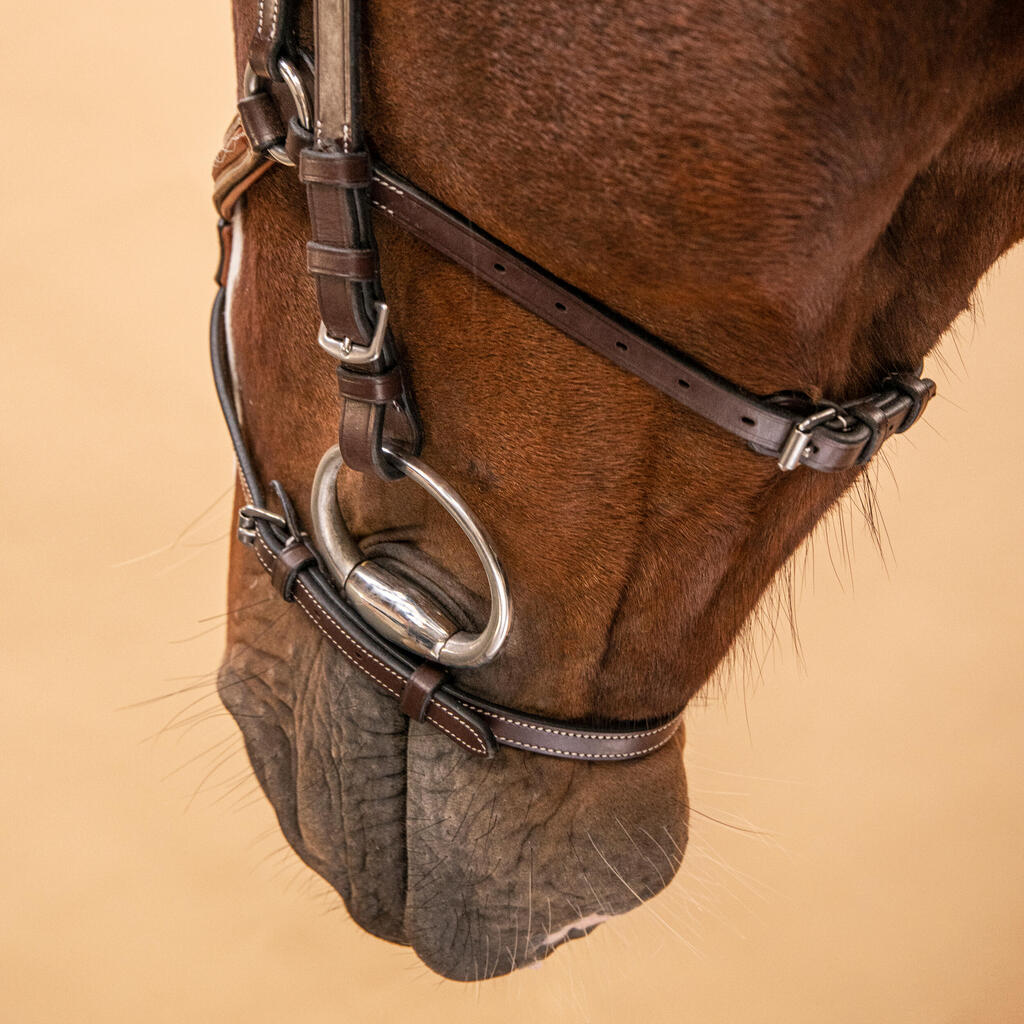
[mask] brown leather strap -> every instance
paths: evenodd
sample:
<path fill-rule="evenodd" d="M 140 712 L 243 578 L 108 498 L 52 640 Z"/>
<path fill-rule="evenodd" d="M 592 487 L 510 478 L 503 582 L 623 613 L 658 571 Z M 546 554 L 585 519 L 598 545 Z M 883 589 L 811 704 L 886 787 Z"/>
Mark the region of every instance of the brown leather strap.
<path fill-rule="evenodd" d="M 760 398 L 738 387 L 651 336 L 510 249 L 379 164 L 374 168 L 371 192 L 374 207 L 385 216 L 553 326 L 674 399 L 678 403 L 742 439 L 759 453 L 780 457 L 797 426 L 815 409 L 809 404 L 797 411 L 769 398 Z M 934 393 L 934 384 L 905 373 L 899 380 L 916 382 L 913 398 L 906 384 L 890 387 L 849 406 L 855 417 L 817 425 L 807 440 L 800 462 L 816 470 L 835 471 L 865 463 L 888 435 L 907 428 Z M 888 429 L 882 436 L 866 421 L 879 409 Z"/>
<path fill-rule="evenodd" d="M 495 742 L 530 752 L 571 759 L 604 762 L 631 760 L 646 756 L 667 744 L 682 726 L 683 712 L 649 726 L 612 728 L 587 727 L 531 715 L 492 703 L 455 687 L 441 668 L 424 662 L 407 674 L 397 670 L 357 641 L 349 629 L 332 617 L 300 571 L 294 590 L 294 599 L 323 635 L 385 693 L 399 702 L 400 709 L 408 716 L 434 725 L 465 749 L 482 756 L 493 756 Z M 252 545 L 262 567 L 274 577 L 280 558 L 258 532 Z"/>
<path fill-rule="evenodd" d="M 359 4 L 354 0 L 314 0 L 314 19 L 316 54 L 315 99 L 315 130 L 311 147 L 300 154 L 299 175 L 306 186 L 313 238 L 308 250 L 308 266 L 315 279 L 321 317 L 327 337 L 335 341 L 342 360 L 354 347 L 370 348 L 381 313 L 382 292 L 378 276 L 369 197 L 369 159 L 361 145 L 358 104 Z M 385 431 L 389 429 L 387 404 L 359 398 L 355 387 L 341 389 L 343 400 L 339 426 L 339 445 L 343 459 L 350 468 L 392 480 L 401 475 L 384 455 Z M 387 331 L 379 354 L 349 370 L 351 374 L 363 373 L 376 377 L 395 364 L 397 357 L 393 340 Z M 395 396 L 394 406 L 408 421 L 399 435 L 388 440 L 410 441 L 418 448 L 420 431 L 411 395 L 403 390 Z M 401 376 L 392 379 L 403 385 Z M 371 383 L 371 392 L 380 388 Z"/>
<path fill-rule="evenodd" d="M 279 79 L 277 61 L 285 44 L 287 32 L 290 24 L 292 0 L 258 0 L 256 25 L 249 49 L 249 62 L 258 76 L 266 78 Z"/>
<path fill-rule="evenodd" d="M 373 281 L 376 275 L 376 252 L 372 249 L 355 249 L 339 247 L 311 241 L 307 246 L 307 270 L 314 275 L 328 275 L 359 281 Z"/>
<path fill-rule="evenodd" d="M 284 548 L 274 563 L 271 578 L 273 586 L 286 601 L 293 601 L 295 584 L 301 571 L 317 563 L 317 556 L 307 545 L 300 541 Z"/>
<path fill-rule="evenodd" d="M 432 724 L 465 749 L 480 756 L 493 756 L 495 743 L 539 754 L 584 761 L 609 762 L 635 759 L 649 755 L 671 741 L 682 725 L 683 712 L 646 726 L 609 728 L 591 727 L 527 714 L 490 702 L 455 687 L 440 666 L 422 662 L 407 671 L 356 638 L 353 629 L 333 616 L 322 593 L 318 594 L 311 574 L 315 559 L 298 568 L 293 588 L 294 598 L 323 636 L 386 694 L 399 702 L 400 709 L 411 718 Z M 304 545 L 294 542 L 277 553 L 265 534 L 254 528 L 248 540 L 263 568 L 274 578 L 281 578 L 281 560 Z"/>
<path fill-rule="evenodd" d="M 402 368 L 398 365 L 380 374 L 356 373 L 339 364 L 337 371 L 340 397 L 347 399 L 380 405 L 386 405 L 394 401 L 401 395 L 403 388 Z"/>
<path fill-rule="evenodd" d="M 651 726 L 613 730 L 595 730 L 524 714 L 490 703 L 460 690 L 456 699 L 482 716 L 499 744 L 554 757 L 594 761 L 618 761 L 635 759 L 646 756 L 666 745 L 684 725 L 682 712 Z"/>
<path fill-rule="evenodd" d="M 805 437 L 795 434 L 798 427 L 816 408 L 808 402 L 794 408 L 791 396 L 761 398 L 741 389 L 691 359 L 665 345 L 481 231 L 387 169 L 376 166 L 370 193 L 376 209 L 534 314 L 674 399 L 680 404 L 747 442 L 755 451 L 779 459 L 794 436 L 801 447 L 799 463 L 820 471 L 842 470 L 866 463 L 890 435 L 907 430 L 919 417 L 936 390 L 933 382 L 908 371 L 891 376 L 878 393 L 834 406 L 840 415 L 815 425 Z M 366 421 L 350 428 L 352 434 L 364 430 Z M 246 186 L 253 178 L 241 179 Z"/>
<path fill-rule="evenodd" d="M 407 685 L 407 677 L 358 641 L 350 630 L 330 614 L 301 571 L 294 587 L 294 599 L 325 638 L 390 697 L 399 701 Z M 420 720 L 430 722 L 467 750 L 480 756 L 494 756 L 494 743 L 490 730 L 478 719 L 461 713 L 462 707 L 436 698 L 436 690 Z M 278 557 L 261 534 L 257 533 L 252 546 L 260 563 L 272 577 L 275 573 Z"/>

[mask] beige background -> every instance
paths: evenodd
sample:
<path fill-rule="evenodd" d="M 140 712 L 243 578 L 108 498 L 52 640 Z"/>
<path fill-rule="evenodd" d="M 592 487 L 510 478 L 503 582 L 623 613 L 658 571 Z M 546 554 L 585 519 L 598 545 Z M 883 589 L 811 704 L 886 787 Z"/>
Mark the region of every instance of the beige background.
<path fill-rule="evenodd" d="M 818 535 L 798 592 L 803 664 L 783 631 L 759 676 L 747 667 L 690 714 L 688 756 L 695 810 L 692 846 L 679 880 L 652 905 L 563 950 L 542 967 L 479 988 L 438 982 L 407 952 L 362 935 L 322 885 L 286 849 L 208 681 L 219 655 L 232 466 L 206 369 L 205 332 L 215 248 L 207 170 L 233 103 L 228 4 L 44 3 L 5 10 L 6 161 L 3 177 L 3 589 L 0 739 L 0 1019 L 7 1021 L 485 1021 L 504 1020 L 766 1022 L 1024 1022 L 1022 596 L 1020 409 L 1024 252 L 1019 250 L 986 280 L 980 317 L 942 347 L 951 369 L 935 368 L 941 391 L 924 424 L 894 446 L 897 484 L 883 468 L 878 489 L 891 547 L 883 565 L 855 511 L 846 510 L 855 548 L 848 572 L 836 530 Z"/>

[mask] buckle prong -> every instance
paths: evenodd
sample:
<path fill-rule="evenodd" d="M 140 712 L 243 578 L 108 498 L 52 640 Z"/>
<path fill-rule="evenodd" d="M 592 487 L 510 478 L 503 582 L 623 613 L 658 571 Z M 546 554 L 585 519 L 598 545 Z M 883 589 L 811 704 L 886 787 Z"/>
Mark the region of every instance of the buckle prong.
<path fill-rule="evenodd" d="M 375 306 L 378 316 L 371 341 L 368 345 L 356 345 L 350 337 L 336 338 L 328 334 L 326 325 L 321 321 L 317 340 L 320 347 L 346 365 L 363 365 L 374 362 L 381 356 L 388 325 L 389 311 L 387 304 L 383 302 L 376 302 Z"/>
<path fill-rule="evenodd" d="M 255 525 L 257 521 L 265 521 L 286 530 L 289 526 L 283 517 L 263 508 L 252 505 L 246 505 L 239 509 L 237 531 L 238 540 L 250 547 L 256 543 L 256 532 Z"/>
<path fill-rule="evenodd" d="M 794 425 L 782 447 L 777 463 L 779 469 L 788 472 L 800 465 L 806 453 L 815 429 L 838 418 L 844 429 L 848 429 L 849 421 L 835 405 L 825 405 Z"/>

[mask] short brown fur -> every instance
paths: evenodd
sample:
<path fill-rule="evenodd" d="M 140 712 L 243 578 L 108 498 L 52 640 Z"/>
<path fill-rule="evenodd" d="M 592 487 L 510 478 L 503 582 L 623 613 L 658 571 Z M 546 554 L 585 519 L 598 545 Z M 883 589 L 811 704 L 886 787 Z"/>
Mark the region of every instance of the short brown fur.
<path fill-rule="evenodd" d="M 840 400 L 871 391 L 891 368 L 915 366 L 965 306 L 982 272 L 1024 233 L 1024 12 L 1016 3 L 618 3 L 583 5 L 379 1 L 369 4 L 365 72 L 372 149 L 390 166 L 540 264 L 744 387 L 760 393 L 792 388 Z M 494 537 L 512 583 L 516 622 L 506 650 L 492 666 L 460 675 L 464 687 L 521 709 L 555 716 L 630 719 L 676 711 L 718 666 L 777 569 L 858 474 L 787 473 L 523 311 L 389 224 L 377 225 L 384 284 L 427 428 L 425 458 L 456 485 Z M 222 689 L 291 843 L 340 890 L 357 920 L 380 935 L 412 944 L 434 970 L 459 979 L 505 972 L 549 951 L 539 938 L 590 912 L 620 912 L 664 886 L 685 847 L 686 790 L 678 744 L 635 766 L 569 766 L 508 751 L 484 769 L 377 702 L 292 610 L 273 605 L 232 616 Z M 302 255 L 309 228 L 296 180 L 278 171 L 255 185 L 243 216 L 245 242 L 231 321 L 247 431 L 262 472 L 302 496 L 337 426 L 331 368 L 313 344 L 318 314 Z M 355 534 L 415 545 L 478 594 L 485 590 L 473 557 L 449 521 L 411 486 L 348 478 L 341 500 Z M 232 605 L 267 585 L 237 549 L 231 566 Z M 255 4 L 236 0 L 238 39 L 249 39 Z M 559 909 L 539 926 L 529 899 L 548 899 Z M 359 734 L 367 715 L 377 716 L 378 732 Z"/>

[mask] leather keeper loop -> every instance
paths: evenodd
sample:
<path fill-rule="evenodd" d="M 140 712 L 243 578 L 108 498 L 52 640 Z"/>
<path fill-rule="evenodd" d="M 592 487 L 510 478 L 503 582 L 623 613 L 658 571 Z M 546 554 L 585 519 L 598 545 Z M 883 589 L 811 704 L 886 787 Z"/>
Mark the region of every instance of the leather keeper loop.
<path fill-rule="evenodd" d="M 918 420 L 927 404 L 936 393 L 936 386 L 933 380 L 920 377 L 912 373 L 894 375 L 890 380 L 891 385 L 902 394 L 911 399 L 911 405 L 901 425 L 896 429 L 896 433 L 902 433 L 911 427 Z"/>
<path fill-rule="evenodd" d="M 316 275 L 326 275 L 358 281 L 373 281 L 376 275 L 376 255 L 373 249 L 358 249 L 338 247 L 325 243 L 312 241 L 307 244 L 307 268 L 310 273 Z"/>
<path fill-rule="evenodd" d="M 286 133 L 277 106 L 269 92 L 262 91 L 250 96 L 245 97 L 238 102 L 237 107 L 242 125 L 253 149 L 259 152 L 264 152 L 272 146 L 281 143 L 285 138 Z"/>
<path fill-rule="evenodd" d="M 307 184 L 311 183 L 326 184 L 349 188 L 367 188 L 370 183 L 370 167 L 368 154 L 364 151 L 352 153 L 328 152 L 307 148 L 300 153 L 299 168 L 299 179 Z"/>
<path fill-rule="evenodd" d="M 272 584 L 286 601 L 293 601 L 295 584 L 300 572 L 306 568 L 317 564 L 317 559 L 314 553 L 305 544 L 298 542 L 283 549 L 274 564 L 271 576 Z"/>
<path fill-rule="evenodd" d="M 386 405 L 397 400 L 401 395 L 405 385 L 399 364 L 382 373 L 362 373 L 348 369 L 343 365 L 338 365 L 337 372 L 340 396 L 343 400 L 348 399 L 378 405 Z"/>
<path fill-rule="evenodd" d="M 902 394 L 889 392 L 889 398 L 899 405 L 898 409 L 874 400 L 848 404 L 844 409 L 870 430 L 870 437 L 856 460 L 858 465 L 866 464 L 874 455 L 886 440 L 895 433 L 905 414 L 902 407 L 904 400 Z"/>
<path fill-rule="evenodd" d="M 434 694 L 444 679 L 444 672 L 432 665 L 424 663 L 418 666 L 407 681 L 402 691 L 399 706 L 402 713 L 419 722 L 423 722 Z"/>

